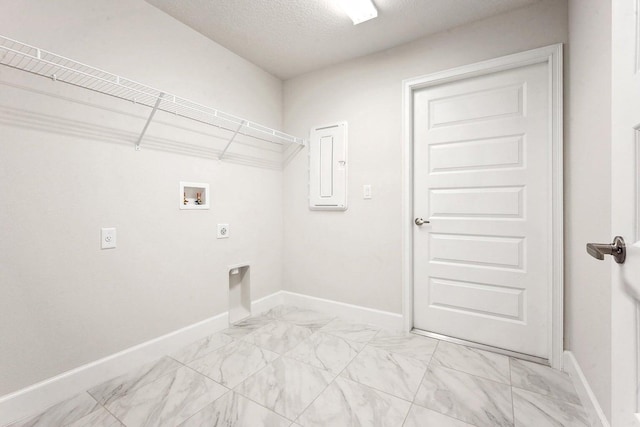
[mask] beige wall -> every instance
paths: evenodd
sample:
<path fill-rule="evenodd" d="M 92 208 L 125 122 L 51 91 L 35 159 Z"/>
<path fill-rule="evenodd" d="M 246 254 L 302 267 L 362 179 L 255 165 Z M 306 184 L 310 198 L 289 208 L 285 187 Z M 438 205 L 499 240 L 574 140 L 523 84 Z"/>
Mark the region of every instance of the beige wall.
<path fill-rule="evenodd" d="M 284 103 L 285 131 L 306 135 L 312 126 L 347 120 L 349 127 L 349 209 L 345 212 L 327 212 L 309 211 L 307 197 L 307 159 L 303 152 L 285 169 L 284 185 L 285 251 L 284 288 L 295 292 L 397 313 L 402 310 L 401 264 L 401 188 L 402 80 L 454 67 L 547 45 L 567 41 L 567 10 L 565 1 L 543 1 L 535 5 L 457 28 L 390 50 L 351 61 L 286 81 Z M 373 199 L 362 200 L 362 184 L 372 184 Z"/>
<path fill-rule="evenodd" d="M 565 347 L 573 352 L 608 419 L 610 419 L 611 363 L 611 260 L 597 261 L 586 254 L 585 247 L 586 242 L 610 242 L 615 232 L 610 226 L 611 216 L 610 204 L 611 192 L 611 3 L 599 0 L 569 0 L 569 37 L 566 97 L 566 118 L 565 205 L 566 224 L 565 243 Z"/>
<path fill-rule="evenodd" d="M 224 143 L 208 129 L 158 113 L 140 152 L 133 151 L 133 143 L 151 110 L 1 66 L 0 71 L 0 295 L 0 396 L 140 343 L 226 311 L 228 288 L 227 265 L 249 261 L 254 300 L 282 289 L 282 172 L 188 156 L 184 143 L 220 148 Z M 0 33 L 193 100 L 278 128 L 282 125 L 282 82 L 191 30 L 142 1 L 118 0 L 33 0 L 26 2 L 0 0 Z M 209 182 L 213 206 L 209 211 L 179 211 L 177 190 L 180 180 Z M 100 227 L 117 227 L 118 249 L 103 251 L 99 249 Z M 231 239 L 215 240 L 217 222 L 231 223 Z M 247 154 L 261 156 L 261 151 L 244 147 Z M 177 153 L 158 149 L 162 145 Z"/>

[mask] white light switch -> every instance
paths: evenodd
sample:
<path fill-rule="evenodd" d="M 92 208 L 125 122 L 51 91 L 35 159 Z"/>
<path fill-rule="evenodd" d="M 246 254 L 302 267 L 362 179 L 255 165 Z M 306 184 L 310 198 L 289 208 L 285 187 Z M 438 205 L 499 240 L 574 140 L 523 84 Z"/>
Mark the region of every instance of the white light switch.
<path fill-rule="evenodd" d="M 217 227 L 217 238 L 219 239 L 228 238 L 229 236 L 229 224 L 218 224 Z"/>
<path fill-rule="evenodd" d="M 366 199 L 371 199 L 372 197 L 372 190 L 371 185 L 367 184 L 365 185 L 363 185 L 363 198 Z"/>
<path fill-rule="evenodd" d="M 101 228 L 101 248 L 104 249 L 116 248 L 116 228 Z"/>

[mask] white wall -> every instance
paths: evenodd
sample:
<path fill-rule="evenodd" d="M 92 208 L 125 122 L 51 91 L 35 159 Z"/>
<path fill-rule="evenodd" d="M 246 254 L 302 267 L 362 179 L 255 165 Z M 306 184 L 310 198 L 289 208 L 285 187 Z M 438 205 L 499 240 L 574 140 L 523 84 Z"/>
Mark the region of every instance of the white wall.
<path fill-rule="evenodd" d="M 573 352 L 598 400 L 606 416 L 610 420 L 611 362 L 610 330 L 611 326 L 611 260 L 597 261 L 586 254 L 585 247 L 586 242 L 610 242 L 615 234 L 610 225 L 611 171 L 611 3 L 598 0 L 569 0 L 569 38 L 566 95 L 566 119 L 565 205 L 566 224 L 565 277 L 565 347 Z"/>
<path fill-rule="evenodd" d="M 609 266 L 584 256 L 584 243 L 611 239 L 607 206 L 609 178 L 609 13 L 604 1 L 569 0 L 569 18 L 565 1 L 544 0 L 535 5 L 448 31 L 387 51 L 304 75 L 284 83 L 284 130 L 303 137 L 315 125 L 347 119 L 350 129 L 349 210 L 345 212 L 310 212 L 307 206 L 307 153 L 299 153 L 283 173 L 186 156 L 183 143 L 221 146 L 208 129 L 160 115 L 151 127 L 142 152 L 134 152 L 132 146 L 149 110 L 0 67 L 0 314 L 0 395 L 225 311 L 227 292 L 226 265 L 244 261 L 252 262 L 252 298 L 259 298 L 280 289 L 400 313 L 402 296 L 400 278 L 401 83 L 403 79 L 566 40 L 569 19 L 566 158 L 566 348 L 573 351 L 605 411 L 609 414 Z M 74 0 L 17 2 L 0 0 L 0 33 L 277 128 L 282 125 L 282 82 L 139 0 Z M 209 181 L 214 197 L 211 211 L 181 213 L 176 207 L 178 180 Z M 111 252 L 98 250 L 99 228 L 117 226 L 119 247 Z M 232 239 L 215 240 L 215 223 L 231 222 Z M 361 199 L 362 184 L 373 184 L 373 200 Z M 178 155 L 154 149 L 169 141 Z"/>
<path fill-rule="evenodd" d="M 311 127 L 343 120 L 349 123 L 349 209 L 345 212 L 327 212 L 309 211 L 307 199 L 307 159 L 303 152 L 286 168 L 284 180 L 285 250 L 284 289 L 300 293 L 397 313 L 401 313 L 401 96 L 402 80 L 408 78 L 551 44 L 567 41 L 567 10 L 565 1 L 543 1 L 532 6 L 446 31 L 397 48 L 351 61 L 286 81 L 284 103 L 285 131 L 305 135 Z M 362 184 L 372 184 L 373 199 L 362 200 Z"/>
<path fill-rule="evenodd" d="M 78 366 L 226 311 L 228 286 L 227 265 L 246 261 L 251 263 L 252 298 L 256 299 L 282 289 L 282 172 L 187 156 L 184 143 L 220 148 L 224 143 L 209 129 L 159 113 L 140 152 L 135 152 L 132 145 L 151 110 L 0 66 L 0 342 L 0 396 Z M 282 125 L 282 82 L 167 16 L 141 0 L 31 0 L 27 2 L 0 0 L 0 33 L 193 100 L 278 128 Z M 179 180 L 210 182 L 213 205 L 209 211 L 179 211 L 178 206 Z M 100 227 L 117 226 L 118 249 L 103 251 L 99 249 Z M 215 240 L 217 222 L 231 223 L 231 239 Z M 178 154 L 156 149 L 169 143 Z M 247 149 L 250 155 L 262 155 L 261 150 Z"/>

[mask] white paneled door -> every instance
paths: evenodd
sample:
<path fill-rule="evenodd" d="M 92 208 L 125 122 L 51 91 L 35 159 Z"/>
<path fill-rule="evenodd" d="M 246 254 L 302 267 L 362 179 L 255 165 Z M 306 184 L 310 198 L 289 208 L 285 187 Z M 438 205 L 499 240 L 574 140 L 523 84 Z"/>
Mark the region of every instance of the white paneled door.
<path fill-rule="evenodd" d="M 624 237 L 627 246 L 626 261 L 622 264 L 614 264 L 612 258 L 607 256 L 604 261 L 613 263 L 612 279 L 611 323 L 612 331 L 612 394 L 611 398 L 612 412 L 611 425 L 615 427 L 640 425 L 640 384 L 639 333 L 640 311 L 638 307 L 640 296 L 640 65 L 640 0 L 614 0 L 612 12 L 612 142 L 612 233 Z"/>
<path fill-rule="evenodd" d="M 524 354 L 547 360 L 551 359 L 552 286 L 554 269 L 553 248 L 553 125 L 552 121 L 553 95 L 549 61 L 531 63 L 446 81 L 413 91 L 413 237 L 413 328 Z"/>

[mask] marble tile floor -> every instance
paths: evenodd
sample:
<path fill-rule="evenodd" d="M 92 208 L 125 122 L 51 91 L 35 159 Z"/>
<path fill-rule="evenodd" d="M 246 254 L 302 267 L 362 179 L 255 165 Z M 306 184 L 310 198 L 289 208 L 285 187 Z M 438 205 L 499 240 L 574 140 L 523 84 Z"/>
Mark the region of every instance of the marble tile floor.
<path fill-rule="evenodd" d="M 326 426 L 487 427 L 502 426 L 533 427 L 556 426 L 590 426 L 589 422 L 568 376 L 545 366 L 425 337 L 356 324 L 318 312 L 287 306 L 281 306 L 200 340 L 175 353 L 91 389 L 11 426 L 63 426 L 86 427 L 153 426 Z"/>

